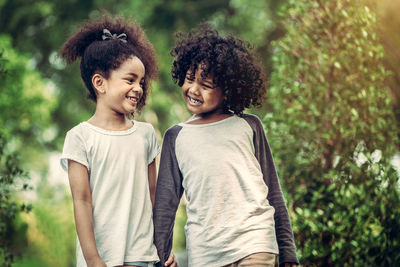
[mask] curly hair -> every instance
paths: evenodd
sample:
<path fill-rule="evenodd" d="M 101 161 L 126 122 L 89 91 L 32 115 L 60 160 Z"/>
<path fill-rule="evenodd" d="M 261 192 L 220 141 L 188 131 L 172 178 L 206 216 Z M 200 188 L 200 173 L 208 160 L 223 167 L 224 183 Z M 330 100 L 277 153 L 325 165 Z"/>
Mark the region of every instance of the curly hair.
<path fill-rule="evenodd" d="M 85 22 L 75 33 L 74 32 L 63 45 L 58 54 L 69 64 L 80 58 L 80 70 L 82 79 L 89 92 L 88 97 L 96 102 L 97 98 L 91 79 L 96 72 L 108 79 L 112 70 L 118 69 L 126 60 L 132 56 L 136 56 L 141 60 L 145 67 L 145 74 L 143 86 L 143 95 L 137 106 L 138 112 L 145 105 L 146 99 L 149 92 L 150 81 L 156 78 L 158 73 L 155 53 L 152 45 L 145 36 L 144 32 L 138 23 L 131 19 L 126 19 L 121 15 L 114 19 L 106 14 L 101 20 Z M 107 40 L 102 40 L 103 29 L 107 29 L 113 34 L 120 34 L 125 33 L 127 37 L 127 43 L 115 38 L 111 38 Z"/>
<path fill-rule="evenodd" d="M 170 52 L 174 59 L 171 72 L 174 82 L 181 86 L 183 85 L 188 69 L 193 68 L 193 74 L 199 66 L 202 70 L 202 77 L 205 78 L 211 73 L 213 74 L 213 81 L 216 86 L 221 88 L 226 100 L 223 104 L 224 111 L 231 111 L 238 115 L 242 115 L 245 108 L 252 106 L 260 107 L 265 97 L 266 89 L 264 75 L 260 66 L 255 62 L 255 58 L 249 51 L 254 48 L 250 44 L 231 35 L 226 36 L 222 36 L 207 23 L 201 23 L 197 28 L 186 34 L 182 33 L 176 33 L 177 40 L 176 45 Z"/>

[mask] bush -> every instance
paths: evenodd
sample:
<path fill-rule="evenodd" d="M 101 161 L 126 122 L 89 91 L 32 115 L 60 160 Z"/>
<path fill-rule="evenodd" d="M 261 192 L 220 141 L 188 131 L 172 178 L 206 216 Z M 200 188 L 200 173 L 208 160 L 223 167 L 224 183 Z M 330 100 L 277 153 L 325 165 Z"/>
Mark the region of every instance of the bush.
<path fill-rule="evenodd" d="M 45 139 L 42 130 L 49 125 L 51 112 L 55 104 L 55 100 L 49 92 L 44 80 L 38 72 L 34 70 L 28 56 L 19 54 L 11 45 L 12 41 L 9 35 L 0 34 L 0 79 L 1 83 L 0 106 L 0 189 L 0 266 L 10 266 L 14 259 L 12 250 L 20 238 L 15 220 L 21 211 L 29 211 L 32 206 L 19 203 L 16 192 L 30 189 L 27 183 L 28 174 L 23 170 L 19 157 L 23 158 L 25 165 L 28 160 L 20 155 L 32 153 L 32 148 L 44 143 Z M 40 157 L 35 153 L 36 158 Z"/>
<path fill-rule="evenodd" d="M 20 165 L 16 155 L 7 152 L 5 148 L 7 141 L 3 133 L 0 132 L 0 265 L 5 267 L 10 266 L 14 259 L 13 255 L 11 252 L 12 247 L 17 235 L 17 230 L 14 223 L 16 216 L 21 212 L 30 211 L 31 207 L 30 205 L 20 204 L 14 199 L 14 193 L 21 188 L 25 190 L 29 188 L 26 183 L 21 184 L 26 177 L 26 173 L 18 166 Z"/>
<path fill-rule="evenodd" d="M 383 51 L 377 39 L 375 15 L 360 1 L 354 0 L 316 1 L 290 1 L 283 13 L 286 36 L 274 43 L 273 70 L 268 100 L 274 111 L 266 115 L 264 120 L 280 176 L 289 201 L 295 238 L 301 262 L 306 266 L 400 266 L 400 234 L 397 230 L 400 226 L 400 201 L 399 175 L 390 163 L 396 151 L 396 125 L 390 97 L 384 83 L 389 74 L 383 66 Z"/>

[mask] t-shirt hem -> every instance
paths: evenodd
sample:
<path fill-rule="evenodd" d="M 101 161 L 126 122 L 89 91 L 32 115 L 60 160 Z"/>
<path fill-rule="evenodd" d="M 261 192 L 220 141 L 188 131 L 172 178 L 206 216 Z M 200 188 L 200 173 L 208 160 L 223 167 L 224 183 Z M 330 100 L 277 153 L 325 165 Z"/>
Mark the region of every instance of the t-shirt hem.
<path fill-rule="evenodd" d="M 77 162 L 83 165 L 89 170 L 89 168 L 88 163 L 80 159 L 79 159 L 72 155 L 65 154 L 61 156 L 60 161 L 62 167 L 64 171 L 68 172 L 68 160 L 72 160 Z"/>
<path fill-rule="evenodd" d="M 249 250 L 243 251 L 235 256 L 236 257 L 232 257 L 228 255 L 227 257 L 221 257 L 219 261 L 217 262 L 209 263 L 205 263 L 193 264 L 189 266 L 196 266 L 194 267 L 201 266 L 223 266 L 231 264 L 252 254 L 257 253 L 269 253 L 277 255 L 279 254 L 278 250 L 271 248 L 260 247 L 256 247 Z"/>
<path fill-rule="evenodd" d="M 158 258 L 150 257 L 144 258 L 140 258 L 134 257 L 136 258 L 125 258 L 123 261 L 119 260 L 114 260 L 105 262 L 106 265 L 109 266 L 120 266 L 124 264 L 126 262 L 152 262 L 156 263 L 160 261 L 159 260 Z"/>

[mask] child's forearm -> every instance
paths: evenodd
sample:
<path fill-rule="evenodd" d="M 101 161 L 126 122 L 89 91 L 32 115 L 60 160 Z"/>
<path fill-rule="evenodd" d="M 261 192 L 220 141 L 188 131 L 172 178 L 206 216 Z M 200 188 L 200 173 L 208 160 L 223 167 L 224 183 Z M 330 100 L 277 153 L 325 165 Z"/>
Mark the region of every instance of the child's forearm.
<path fill-rule="evenodd" d="M 82 199 L 74 200 L 74 213 L 77 232 L 79 240 L 82 250 L 84 257 L 89 267 L 91 265 L 90 263 L 94 262 L 100 259 L 96 245 L 94 234 L 93 225 L 92 206 L 91 202 Z"/>
<path fill-rule="evenodd" d="M 153 209 L 154 207 L 155 198 L 156 184 L 156 178 L 157 174 L 156 165 L 156 160 L 153 161 L 153 162 L 148 165 L 148 177 L 150 196 Z"/>

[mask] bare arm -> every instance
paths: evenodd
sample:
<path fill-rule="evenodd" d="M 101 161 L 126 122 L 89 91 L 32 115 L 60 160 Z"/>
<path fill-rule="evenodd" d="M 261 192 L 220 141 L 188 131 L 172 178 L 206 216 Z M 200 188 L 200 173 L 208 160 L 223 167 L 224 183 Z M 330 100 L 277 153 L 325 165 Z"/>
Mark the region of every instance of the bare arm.
<path fill-rule="evenodd" d="M 81 245 L 83 254 L 88 266 L 89 267 L 106 266 L 102 259 L 100 257 L 98 253 L 95 241 L 93 226 L 92 203 L 88 171 L 85 166 L 72 160 L 68 160 L 68 173 L 71 191 L 73 200 L 75 221 L 78 237 Z"/>
<path fill-rule="evenodd" d="M 152 204 L 152 207 L 154 207 L 155 198 L 156 184 L 157 171 L 156 168 L 156 159 L 154 159 L 148 166 L 148 180 L 149 184 L 150 196 Z"/>

